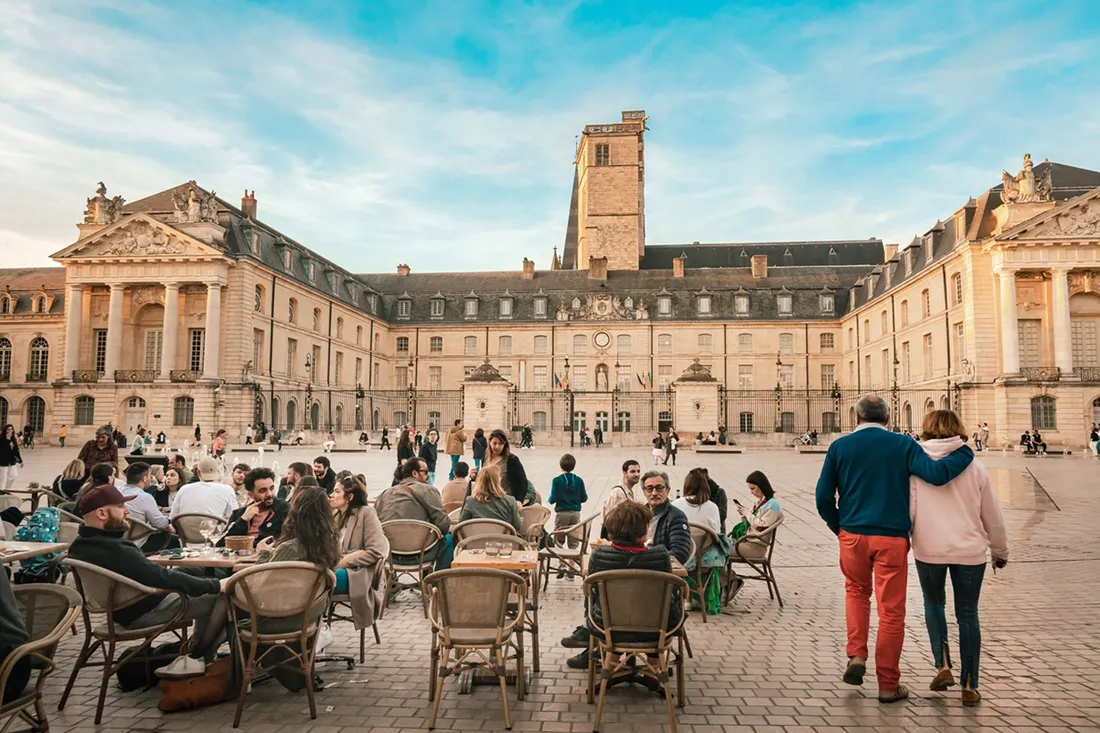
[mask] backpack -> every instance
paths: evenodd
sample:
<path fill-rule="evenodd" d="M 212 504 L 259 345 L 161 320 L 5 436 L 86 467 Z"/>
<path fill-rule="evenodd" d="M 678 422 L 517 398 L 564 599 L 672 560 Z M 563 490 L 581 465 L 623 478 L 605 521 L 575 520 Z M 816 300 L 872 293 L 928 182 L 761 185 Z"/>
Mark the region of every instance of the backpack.
<path fill-rule="evenodd" d="M 19 526 L 13 539 L 19 541 L 56 543 L 58 538 L 60 518 L 58 509 L 42 507 L 38 509 Z M 52 558 L 56 557 L 57 553 L 39 556 L 20 561 L 20 571 L 16 575 L 16 583 L 51 582 L 48 576 Z"/>

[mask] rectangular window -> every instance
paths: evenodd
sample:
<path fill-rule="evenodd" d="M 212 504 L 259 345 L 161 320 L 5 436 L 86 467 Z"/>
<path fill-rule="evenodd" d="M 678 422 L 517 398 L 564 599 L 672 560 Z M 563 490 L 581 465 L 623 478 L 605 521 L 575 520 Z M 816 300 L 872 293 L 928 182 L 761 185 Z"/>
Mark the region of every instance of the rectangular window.
<path fill-rule="evenodd" d="M 161 361 L 163 341 L 163 330 L 150 330 L 145 332 L 144 369 L 159 372 L 161 368 Z"/>
<path fill-rule="evenodd" d="M 477 355 L 478 352 L 477 347 L 477 336 L 467 336 L 464 340 L 464 355 Z"/>
<path fill-rule="evenodd" d="M 780 366 L 779 371 L 780 381 L 784 389 L 793 389 L 794 385 L 794 365 L 788 364 L 784 364 Z"/>
<path fill-rule="evenodd" d="M 620 355 L 632 353 L 632 337 L 628 335 L 620 335 L 617 339 L 617 353 Z"/>
<path fill-rule="evenodd" d="M 572 382 L 571 386 L 574 391 L 587 391 L 587 374 L 588 376 L 587 366 L 581 365 L 577 365 L 572 368 L 572 375 L 571 373 Z"/>
<path fill-rule="evenodd" d="M 820 336 L 820 351 L 823 353 L 833 353 L 835 349 L 835 336 L 831 333 L 822 333 Z"/>
<path fill-rule="evenodd" d="M 434 318 L 443 318 L 445 302 L 443 299 L 432 299 L 430 305 L 430 315 Z"/>
<path fill-rule="evenodd" d="M 925 334 L 923 337 L 923 374 L 926 379 L 932 377 L 933 367 L 933 339 L 931 334 Z"/>
<path fill-rule="evenodd" d="M 588 340 L 586 335 L 578 334 L 573 337 L 573 350 L 575 355 L 582 355 L 587 353 L 587 344 Z"/>
<path fill-rule="evenodd" d="M 512 355 L 512 336 L 500 336 L 498 340 L 498 353 L 501 355 Z"/>
<path fill-rule="evenodd" d="M 711 334 L 698 334 L 698 352 L 701 354 L 711 354 L 713 349 L 713 338 Z"/>
<path fill-rule="evenodd" d="M 619 365 L 617 369 L 617 385 L 620 390 L 625 391 L 631 388 L 632 377 L 630 365 Z"/>
<path fill-rule="evenodd" d="M 854 362 L 850 360 L 848 364 L 849 368 L 848 370 L 849 374 L 848 379 L 849 385 L 855 385 L 856 381 L 855 374 Z"/>
<path fill-rule="evenodd" d="M 672 334 L 659 334 L 657 337 L 657 354 L 664 356 L 671 355 L 673 347 Z"/>
<path fill-rule="evenodd" d="M 1100 320 L 1094 319 L 1077 318 L 1071 321 L 1072 348 L 1073 361 L 1074 367 L 1091 367 L 1100 366 L 1100 353 L 1098 353 L 1098 332 L 1100 324 Z"/>
<path fill-rule="evenodd" d="M 343 352 L 336 352 L 334 369 L 335 373 L 335 384 L 339 385 L 343 384 Z"/>
<path fill-rule="evenodd" d="M 512 375 L 512 365 L 508 364 L 501 364 L 498 368 L 499 373 L 506 381 L 511 381 Z"/>
<path fill-rule="evenodd" d="M 658 315 L 663 316 L 668 316 L 672 314 L 671 301 L 671 296 L 660 296 L 658 299 Z"/>
<path fill-rule="evenodd" d="M 902 352 L 901 365 L 903 377 L 907 383 L 912 381 L 912 372 L 911 353 L 910 342 L 903 342 L 902 347 Z"/>
<path fill-rule="evenodd" d="M 463 367 L 464 378 L 469 378 L 473 372 L 476 367 L 471 365 L 468 365 Z"/>
<path fill-rule="evenodd" d="M 439 336 L 434 336 L 430 338 L 430 354 L 442 354 L 443 350 L 443 338 Z"/>
<path fill-rule="evenodd" d="M 534 353 L 537 355 L 545 355 L 548 350 L 548 337 L 544 336 L 535 336 L 534 341 Z"/>
<path fill-rule="evenodd" d="M 781 294 L 777 296 L 777 306 L 779 315 L 791 315 L 793 308 L 793 296 L 789 294 Z"/>
<path fill-rule="evenodd" d="M 966 358 L 965 351 L 965 335 L 963 323 L 957 323 L 954 327 L 954 341 L 953 356 L 954 370 L 957 374 L 962 372 L 962 361 Z"/>
<path fill-rule="evenodd" d="M 1019 319 L 1018 325 L 1020 367 L 1041 367 L 1041 352 L 1040 348 L 1041 330 L 1041 321 L 1037 319 Z"/>
<path fill-rule="evenodd" d="M 822 364 L 820 368 L 821 370 L 821 389 L 830 389 L 836 384 L 835 369 L 835 365 L 831 364 Z"/>
<path fill-rule="evenodd" d="M 595 147 L 595 166 L 606 166 L 610 165 L 610 145 L 607 143 L 597 143 Z"/>
<path fill-rule="evenodd" d="M 537 318 L 545 318 L 547 313 L 547 299 L 540 297 L 535 299 L 533 307 L 534 311 L 534 316 Z"/>
<path fill-rule="evenodd" d="M 190 354 L 189 367 L 190 371 L 202 371 L 205 351 L 205 329 L 192 329 L 189 333 Z"/>
<path fill-rule="evenodd" d="M 784 353 L 789 354 L 794 352 L 794 338 L 793 334 L 787 333 L 780 333 L 778 339 L 779 349 L 780 353 Z"/>
<path fill-rule="evenodd" d="M 396 388 L 404 388 L 408 387 L 409 381 L 409 374 L 408 367 L 401 366 L 395 368 L 395 378 L 394 383 Z"/>
<path fill-rule="evenodd" d="M 819 307 L 822 314 L 831 314 L 835 312 L 835 297 L 831 294 L 823 294 L 819 296 Z"/>
<path fill-rule="evenodd" d="M 95 347 L 95 370 L 101 374 L 105 372 L 105 366 L 107 342 L 107 330 L 103 329 L 97 329 L 94 331 Z"/>
<path fill-rule="evenodd" d="M 671 365 L 658 365 L 658 387 L 661 389 L 667 389 L 673 380 Z"/>
<path fill-rule="evenodd" d="M 356 358 L 355 363 L 355 381 L 357 385 L 361 385 L 362 381 L 363 362 L 362 358 Z"/>
<path fill-rule="evenodd" d="M 263 348 L 265 332 L 259 329 L 254 329 L 253 340 L 253 352 L 252 356 L 254 373 L 259 374 L 263 374 Z"/>
<path fill-rule="evenodd" d="M 546 390 L 548 387 L 548 370 L 546 366 L 534 366 L 532 374 L 533 376 L 533 386 L 535 390 Z"/>
<path fill-rule="evenodd" d="M 697 300 L 697 311 L 699 315 L 706 316 L 711 314 L 711 296 L 699 296 Z"/>
<path fill-rule="evenodd" d="M 434 390 L 442 390 L 442 367 L 438 366 L 431 366 L 429 369 L 429 389 Z"/>
<path fill-rule="evenodd" d="M 499 304 L 500 318 L 512 318 L 512 312 L 513 300 L 510 298 L 502 298 Z"/>
<path fill-rule="evenodd" d="M 742 390 L 752 390 L 753 388 L 754 369 L 753 365 L 739 365 L 738 370 L 738 387 Z"/>
<path fill-rule="evenodd" d="M 409 338 L 407 337 L 401 336 L 396 338 L 396 352 L 399 354 L 409 354 Z"/>
<path fill-rule="evenodd" d="M 746 333 L 742 333 L 738 335 L 738 353 L 746 354 L 753 352 L 753 338 L 752 334 Z"/>
<path fill-rule="evenodd" d="M 891 369 L 891 362 L 889 349 L 882 349 L 881 356 L 882 384 L 885 384 L 890 381 Z"/>
<path fill-rule="evenodd" d="M 398 307 L 398 317 L 406 319 L 410 317 L 411 311 L 411 300 L 403 299 L 398 301 L 397 305 Z"/>
<path fill-rule="evenodd" d="M 739 432 L 744 433 L 752 433 L 754 425 L 754 413 L 746 411 L 744 411 L 739 414 Z"/>
<path fill-rule="evenodd" d="M 465 302 L 464 314 L 468 318 L 476 317 L 478 313 L 478 300 L 469 297 Z"/>
<path fill-rule="evenodd" d="M 864 359 L 862 381 L 865 387 L 874 384 L 872 377 L 872 363 L 870 354 L 865 354 Z"/>
<path fill-rule="evenodd" d="M 310 379 L 311 382 L 317 382 L 319 377 L 320 376 L 325 376 L 321 374 L 322 370 L 321 359 L 321 347 L 315 345 L 312 349 L 312 353 Z"/>
<path fill-rule="evenodd" d="M 749 314 L 750 300 L 748 295 L 736 295 L 734 300 L 735 308 L 735 314 L 741 316 L 745 316 Z"/>
<path fill-rule="evenodd" d="M 288 339 L 286 356 L 287 356 L 286 372 L 289 378 L 294 378 L 296 374 L 297 342 L 295 339 Z"/>

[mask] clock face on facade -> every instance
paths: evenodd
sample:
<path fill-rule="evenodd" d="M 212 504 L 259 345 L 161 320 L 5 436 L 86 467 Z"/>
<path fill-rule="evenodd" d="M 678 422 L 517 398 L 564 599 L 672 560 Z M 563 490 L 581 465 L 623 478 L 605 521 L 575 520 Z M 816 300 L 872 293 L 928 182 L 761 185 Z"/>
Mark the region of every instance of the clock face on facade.
<path fill-rule="evenodd" d="M 594 337 L 594 343 L 599 348 L 605 348 L 610 345 L 611 340 L 610 335 L 605 332 L 597 332 Z"/>

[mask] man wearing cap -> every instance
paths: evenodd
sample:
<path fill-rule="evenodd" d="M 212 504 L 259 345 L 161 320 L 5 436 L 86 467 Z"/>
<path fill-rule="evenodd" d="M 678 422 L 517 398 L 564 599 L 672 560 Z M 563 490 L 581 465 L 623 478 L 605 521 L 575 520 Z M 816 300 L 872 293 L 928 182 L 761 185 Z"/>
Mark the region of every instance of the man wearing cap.
<path fill-rule="evenodd" d="M 222 466 L 220 460 L 208 455 L 198 462 L 195 470 L 199 480 L 185 485 L 179 489 L 172 505 L 170 516 L 172 520 L 182 514 L 205 514 L 222 517 L 227 520 L 240 507 L 234 490 L 226 484 L 220 482 Z"/>
<path fill-rule="evenodd" d="M 195 620 L 194 644 L 189 657 L 180 657 L 156 673 L 163 677 L 185 677 L 202 675 L 205 671 L 205 660 L 212 660 L 221 641 L 228 607 L 221 594 L 227 581 L 195 576 L 164 568 L 148 560 L 134 543 L 123 538 L 127 525 L 126 497 L 113 485 L 105 484 L 89 490 L 81 500 L 79 507 L 84 520 L 77 537 L 71 544 L 68 555 L 70 559 L 85 562 L 122 575 L 146 586 L 185 594 L 188 599 L 187 611 L 180 620 Z M 143 628 L 167 623 L 179 615 L 183 602 L 176 593 L 158 593 L 144 598 L 113 612 L 114 621 L 124 627 Z"/>

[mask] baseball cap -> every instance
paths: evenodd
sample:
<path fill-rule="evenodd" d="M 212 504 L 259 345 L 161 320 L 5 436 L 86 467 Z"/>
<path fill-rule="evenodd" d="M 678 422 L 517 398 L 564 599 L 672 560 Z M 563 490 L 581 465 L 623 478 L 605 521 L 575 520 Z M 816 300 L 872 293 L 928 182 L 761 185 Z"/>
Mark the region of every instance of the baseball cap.
<path fill-rule="evenodd" d="M 196 468 L 203 481 L 213 481 L 220 477 L 222 468 L 221 462 L 217 459 L 211 456 L 206 456 L 197 463 Z"/>
<path fill-rule="evenodd" d="M 91 489 L 87 492 L 81 500 L 79 507 L 82 514 L 87 514 L 105 506 L 116 505 L 121 505 L 126 503 L 126 499 L 114 485 L 110 484 L 104 484 Z"/>

